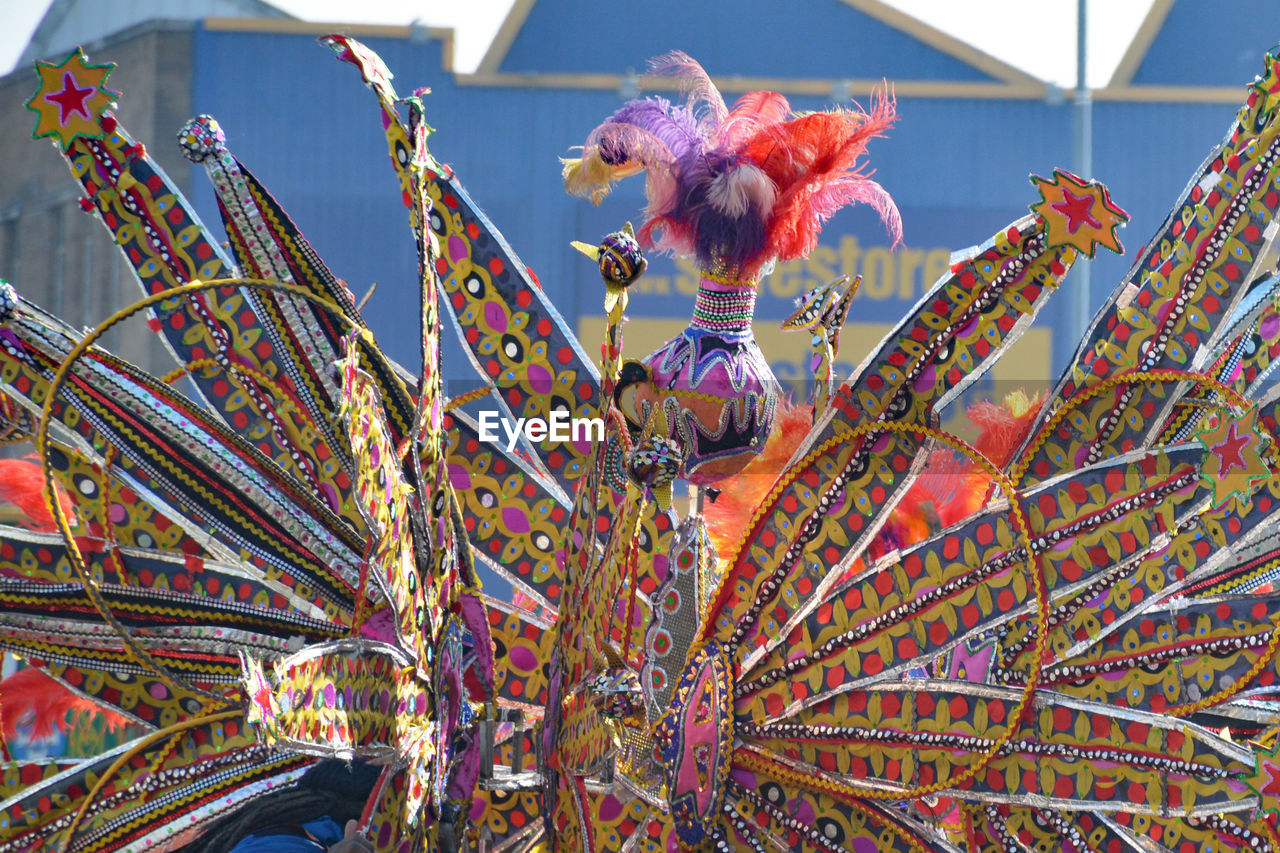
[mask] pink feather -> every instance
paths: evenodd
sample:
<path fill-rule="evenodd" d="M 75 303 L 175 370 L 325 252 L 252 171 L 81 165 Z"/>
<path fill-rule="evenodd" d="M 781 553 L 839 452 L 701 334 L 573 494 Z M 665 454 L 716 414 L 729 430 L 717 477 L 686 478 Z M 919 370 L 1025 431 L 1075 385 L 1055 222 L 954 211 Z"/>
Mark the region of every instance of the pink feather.
<path fill-rule="evenodd" d="M 848 205 L 858 203 L 870 206 L 878 213 L 896 245 L 901 241 L 902 226 L 900 215 L 895 202 L 884 188 L 872 179 L 860 178 L 842 180 L 817 189 L 810 199 L 810 213 L 823 222 Z"/>
<path fill-rule="evenodd" d="M 693 230 L 689 223 L 667 216 L 651 216 L 637 233 L 637 237 L 641 244 L 649 246 L 659 251 L 669 251 L 679 256 L 692 256 L 696 250 Z"/>
<path fill-rule="evenodd" d="M 647 77 L 670 76 L 676 80 L 688 104 L 697 116 L 702 105 L 709 114 L 702 118 L 704 126 L 711 130 L 719 128 L 725 120 L 728 110 L 722 96 L 702 66 L 682 51 L 674 51 L 650 60 Z"/>
<path fill-rule="evenodd" d="M 735 151 L 748 140 L 764 129 L 778 125 L 785 121 L 790 114 L 790 106 L 788 100 L 780 93 L 761 90 L 745 93 L 738 99 L 720 129 L 718 139 L 719 144 Z"/>

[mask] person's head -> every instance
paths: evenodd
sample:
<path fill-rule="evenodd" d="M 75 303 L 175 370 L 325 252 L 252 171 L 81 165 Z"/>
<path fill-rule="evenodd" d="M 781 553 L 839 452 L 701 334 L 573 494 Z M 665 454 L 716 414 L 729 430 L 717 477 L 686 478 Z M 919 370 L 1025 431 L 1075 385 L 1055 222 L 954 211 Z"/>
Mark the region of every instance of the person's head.
<path fill-rule="evenodd" d="M 359 760 L 349 763 L 334 759 L 324 759 L 307 771 L 296 785 L 255 799 L 211 824 L 199 839 L 182 848 L 178 853 L 229 853 L 244 837 L 269 833 L 273 828 L 297 825 L 327 816 L 340 826 L 359 818 L 379 776 L 381 768 Z"/>

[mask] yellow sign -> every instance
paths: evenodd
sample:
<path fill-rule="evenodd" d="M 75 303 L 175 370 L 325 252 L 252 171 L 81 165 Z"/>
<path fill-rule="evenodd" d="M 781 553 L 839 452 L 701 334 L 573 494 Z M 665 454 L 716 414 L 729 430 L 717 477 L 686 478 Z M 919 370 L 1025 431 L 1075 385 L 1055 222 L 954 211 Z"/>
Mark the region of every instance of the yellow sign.
<path fill-rule="evenodd" d="M 1021 387 L 1030 393 L 1047 387 L 1050 377 L 1052 335 L 1049 329 L 1031 328 L 1013 346 L 1013 350 L 994 364 L 989 372 L 997 387 L 993 397 L 998 400 L 1006 393 Z M 784 332 L 777 321 L 760 320 L 753 324 L 754 334 L 776 377 L 798 396 L 806 395 L 809 389 L 810 335 L 804 332 Z M 682 331 L 688 323 L 685 319 L 634 318 L 626 321 L 623 327 L 623 356 L 629 359 L 642 358 Z M 836 375 L 843 381 L 892 328 L 890 324 L 860 323 L 845 323 L 842 333 Z M 579 319 L 578 334 L 587 352 L 597 353 L 604 334 L 605 320 L 604 316 L 584 316 Z M 692 312 L 692 299 L 685 307 Z"/>

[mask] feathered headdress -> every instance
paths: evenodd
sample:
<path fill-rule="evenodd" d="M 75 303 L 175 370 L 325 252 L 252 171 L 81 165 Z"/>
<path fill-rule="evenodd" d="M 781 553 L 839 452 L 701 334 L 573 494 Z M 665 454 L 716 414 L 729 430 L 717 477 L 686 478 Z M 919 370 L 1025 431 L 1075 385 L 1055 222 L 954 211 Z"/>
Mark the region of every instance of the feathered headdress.
<path fill-rule="evenodd" d="M 777 92 L 755 91 L 742 96 L 730 110 L 703 68 L 684 53 L 674 52 L 652 61 L 650 76 L 669 74 L 679 80 L 686 103 L 674 104 L 661 96 L 630 101 L 589 135 L 581 158 L 564 160 L 564 181 L 569 192 L 599 204 L 615 180 L 642 171 L 646 172 L 647 217 L 638 235 L 643 245 L 697 258 L 705 269 L 721 267 L 744 278 L 755 278 L 765 263 L 805 256 L 816 244 L 821 225 L 841 208 L 856 201 L 873 206 L 879 213 L 896 244 L 902 235 L 899 215 L 891 196 L 857 163 L 871 138 L 883 135 L 896 118 L 893 99 L 882 96 L 873 97 L 871 113 L 850 109 L 808 114 L 793 114 L 787 99 Z"/>

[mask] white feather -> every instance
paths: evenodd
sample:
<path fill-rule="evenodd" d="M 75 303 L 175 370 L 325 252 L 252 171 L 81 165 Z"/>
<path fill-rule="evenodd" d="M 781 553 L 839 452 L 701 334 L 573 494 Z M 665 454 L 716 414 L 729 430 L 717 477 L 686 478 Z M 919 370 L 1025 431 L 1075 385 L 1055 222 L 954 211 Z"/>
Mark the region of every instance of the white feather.
<path fill-rule="evenodd" d="M 715 177 L 707 191 L 707 201 L 712 207 L 733 218 L 743 217 L 752 207 L 763 215 L 771 210 L 776 199 L 776 190 L 772 181 L 764 171 L 752 163 L 741 163 Z"/>

